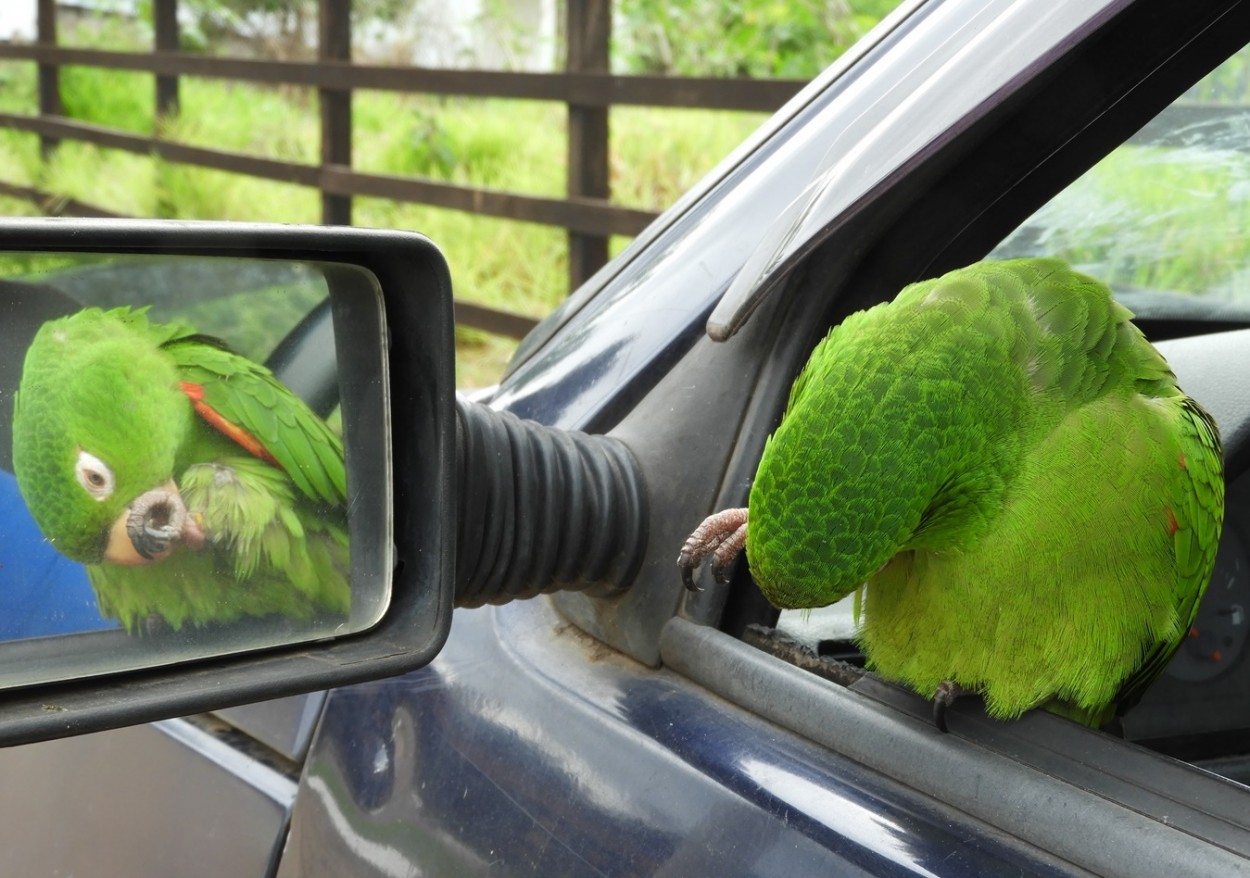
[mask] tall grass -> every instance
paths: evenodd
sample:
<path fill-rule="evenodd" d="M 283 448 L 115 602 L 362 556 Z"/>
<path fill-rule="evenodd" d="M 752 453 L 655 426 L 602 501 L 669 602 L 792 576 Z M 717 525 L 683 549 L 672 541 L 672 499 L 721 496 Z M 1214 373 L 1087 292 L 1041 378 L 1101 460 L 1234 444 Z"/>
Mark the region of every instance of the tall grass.
<path fill-rule="evenodd" d="M 367 171 L 405 175 L 546 197 L 562 197 L 566 190 L 566 121 L 562 104 L 486 99 L 457 99 L 358 91 L 353 102 L 353 167 Z M 44 162 L 35 136 L 0 130 L 0 181 L 32 186 L 132 216 L 317 223 L 320 213 L 319 193 L 308 188 L 164 162 L 158 159 L 66 141 Z M 271 88 L 186 77 L 180 81 L 181 115 L 153 123 L 153 79 L 148 75 L 79 67 L 62 69 L 62 89 L 67 115 L 93 123 L 149 135 L 157 127 L 166 140 L 309 164 L 318 162 L 319 124 L 315 91 L 297 88 Z M 430 237 L 446 253 L 457 297 L 531 316 L 544 317 L 568 292 L 565 230 L 413 204 L 358 197 L 352 214 L 356 225 L 416 230 Z M 663 210 L 761 123 L 762 114 L 616 107 L 611 114 L 611 183 L 614 202 L 642 209 Z M 460 382 L 471 387 L 492 382 L 502 370 L 516 342 L 461 328 L 458 332 Z M 34 113 L 37 105 L 33 64 L 0 63 L 0 112 Z M 8 200 L 0 208 L 14 214 L 32 214 L 31 206 Z"/>

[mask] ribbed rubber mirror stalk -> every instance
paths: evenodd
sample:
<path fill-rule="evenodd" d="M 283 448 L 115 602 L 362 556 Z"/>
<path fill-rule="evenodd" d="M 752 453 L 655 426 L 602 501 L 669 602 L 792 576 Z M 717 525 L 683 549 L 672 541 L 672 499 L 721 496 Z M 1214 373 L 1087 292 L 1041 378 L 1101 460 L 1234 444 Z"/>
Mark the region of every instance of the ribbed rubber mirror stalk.
<path fill-rule="evenodd" d="M 532 597 L 543 592 L 593 589 L 596 594 L 611 594 L 630 585 L 644 556 L 647 537 L 646 493 L 635 459 L 625 444 L 615 438 L 547 427 L 461 398 L 457 403 L 457 495 L 460 501 L 456 558 L 455 606 L 470 607 Z"/>

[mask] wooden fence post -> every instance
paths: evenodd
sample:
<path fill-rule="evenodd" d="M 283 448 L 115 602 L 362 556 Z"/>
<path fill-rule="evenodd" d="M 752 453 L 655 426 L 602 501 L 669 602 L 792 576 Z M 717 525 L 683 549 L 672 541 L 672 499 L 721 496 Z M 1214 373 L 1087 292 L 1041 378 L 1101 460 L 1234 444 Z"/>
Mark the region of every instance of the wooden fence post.
<path fill-rule="evenodd" d="M 609 174 L 609 107 L 593 107 L 569 103 L 568 108 L 568 196 L 608 199 L 610 195 Z M 610 72 L 611 0 L 567 0 L 566 34 L 567 48 L 566 71 L 571 72 Z M 568 236 L 569 248 L 569 292 L 577 288 L 607 261 L 609 238 L 570 232 Z"/>
<path fill-rule="evenodd" d="M 319 88 L 321 123 L 321 165 L 340 165 L 350 167 L 352 160 L 352 93 L 350 89 L 343 90 Z M 351 45 L 350 0 L 319 0 L 319 61 L 351 61 Z M 350 196 L 329 194 L 322 191 L 322 224 L 351 225 L 352 201 Z"/>
<path fill-rule="evenodd" d="M 39 112 L 40 116 L 63 116 L 63 109 L 59 87 L 59 67 L 53 64 L 39 63 L 38 68 L 38 82 Z M 37 13 L 37 41 L 42 46 L 56 47 L 57 42 L 57 27 L 56 0 L 38 0 Z M 59 139 L 41 135 L 40 140 L 41 153 L 46 160 L 52 151 L 59 145 Z"/>
<path fill-rule="evenodd" d="M 155 51 L 160 52 L 179 52 L 179 31 L 177 18 L 178 8 L 178 0 L 153 0 L 153 13 L 155 37 Z M 179 78 L 175 75 L 156 75 L 155 80 L 157 117 L 177 115 L 179 109 Z"/>

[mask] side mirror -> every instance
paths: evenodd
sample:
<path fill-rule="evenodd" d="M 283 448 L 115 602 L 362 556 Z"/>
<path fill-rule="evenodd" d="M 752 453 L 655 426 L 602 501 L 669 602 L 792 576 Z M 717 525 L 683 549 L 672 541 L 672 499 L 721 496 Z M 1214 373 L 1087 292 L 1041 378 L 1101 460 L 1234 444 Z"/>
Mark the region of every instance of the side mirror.
<path fill-rule="evenodd" d="M 64 736 L 406 672 L 431 661 L 448 633 L 454 593 L 456 430 L 452 301 L 448 268 L 436 247 L 418 234 L 345 228 L 79 220 L 0 221 L 0 595 L 0 746 Z"/>

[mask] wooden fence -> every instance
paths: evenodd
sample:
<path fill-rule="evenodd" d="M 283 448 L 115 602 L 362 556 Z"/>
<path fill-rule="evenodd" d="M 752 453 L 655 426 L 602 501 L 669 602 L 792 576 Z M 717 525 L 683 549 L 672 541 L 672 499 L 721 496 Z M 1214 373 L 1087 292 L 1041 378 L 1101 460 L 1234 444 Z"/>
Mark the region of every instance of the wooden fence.
<path fill-rule="evenodd" d="M 38 65 L 39 114 L 0 113 L 0 127 L 38 134 L 45 154 L 63 140 L 79 140 L 114 149 L 159 156 L 166 161 L 231 172 L 315 188 L 321 192 L 323 223 L 350 225 L 354 195 L 425 204 L 506 219 L 563 227 L 568 231 L 570 291 L 607 261 L 609 235 L 637 235 L 656 214 L 613 204 L 610 199 L 608 113 L 613 104 L 760 111 L 775 110 L 806 83 L 794 80 L 737 80 L 613 75 L 610 71 L 611 0 L 566 0 L 567 69 L 556 73 L 503 72 L 353 64 L 351 58 L 350 0 L 319 0 L 319 44 L 316 62 L 233 59 L 181 53 L 175 0 L 153 0 L 155 46 L 151 53 L 92 50 L 57 45 L 57 0 L 38 0 L 38 41 L 34 44 L 0 44 L 0 59 L 32 61 Z M 548 100 L 566 104 L 568 115 L 567 198 L 559 199 L 444 183 L 415 177 L 361 172 L 352 169 L 352 93 L 359 89 L 461 96 Z M 59 67 L 73 64 L 154 74 L 157 116 L 178 112 L 180 75 L 317 88 L 321 112 L 321 162 L 315 166 L 161 140 L 155 118 L 152 137 L 77 121 L 64 116 L 58 85 Z M 519 338 L 535 323 L 529 318 L 457 301 L 457 318 L 462 324 Z M 37 202 L 48 212 L 86 216 L 115 216 L 102 208 L 0 181 L 0 193 Z"/>

